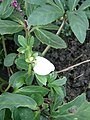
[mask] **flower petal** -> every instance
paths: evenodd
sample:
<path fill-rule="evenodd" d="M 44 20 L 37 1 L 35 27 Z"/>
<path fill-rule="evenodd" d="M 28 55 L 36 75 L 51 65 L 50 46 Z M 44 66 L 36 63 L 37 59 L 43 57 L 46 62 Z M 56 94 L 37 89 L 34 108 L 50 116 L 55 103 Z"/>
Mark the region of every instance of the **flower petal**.
<path fill-rule="evenodd" d="M 45 58 L 43 57 L 38 56 L 37 58 L 36 56 L 36 63 L 33 69 L 36 74 L 41 75 L 46 75 L 50 73 L 50 72 L 55 70 L 55 68 L 53 64 Z"/>

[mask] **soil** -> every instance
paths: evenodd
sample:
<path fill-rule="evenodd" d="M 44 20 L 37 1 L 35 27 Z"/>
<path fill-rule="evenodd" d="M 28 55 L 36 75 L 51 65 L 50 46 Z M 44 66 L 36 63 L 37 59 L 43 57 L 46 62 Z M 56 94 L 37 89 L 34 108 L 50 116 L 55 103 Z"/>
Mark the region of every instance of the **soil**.
<path fill-rule="evenodd" d="M 79 43 L 77 39 L 76 39 L 74 35 L 71 39 L 71 37 L 67 37 L 65 40 L 67 44 L 67 49 L 56 49 L 50 48 L 50 49 L 47 53 L 45 57 L 52 62 L 55 66 L 57 71 L 58 71 L 73 65 L 88 59 L 90 59 L 90 33 L 88 30 L 87 35 L 87 37 L 85 42 L 82 44 Z M 85 64 L 83 64 L 66 72 L 60 73 L 60 75 L 63 75 L 67 77 L 67 82 L 65 88 L 66 86 L 66 98 L 65 96 L 66 101 L 70 101 L 76 97 L 77 96 L 84 92 L 88 93 L 87 94 L 88 99 L 90 102 L 90 89 L 88 89 L 88 88 L 90 81 L 90 62 L 89 62 Z M 5 69 L 1 69 L 3 70 L 0 70 L 0 77 L 3 77 L 5 79 L 6 76 L 6 80 L 8 78 L 6 74 L 6 70 Z M 10 49 L 8 43 L 6 47 L 10 50 L 10 52 L 14 50 L 13 48 L 15 48 L 16 50 L 15 43 L 12 43 L 10 47 Z M 41 46 L 37 47 L 37 50 L 42 52 L 45 48 L 47 46 L 43 45 L 39 45 Z M 11 41 L 10 42 L 11 44 Z"/>
<path fill-rule="evenodd" d="M 81 62 L 85 60 L 90 59 L 90 33 L 88 30 L 87 35 L 85 42 L 82 44 L 79 43 L 77 39 L 76 39 L 74 35 L 73 38 L 69 37 L 67 37 L 66 42 L 68 47 L 66 48 L 68 49 L 56 49 L 50 48 L 50 49 L 47 53 L 45 57 L 52 62 L 55 66 L 57 71 L 61 70 L 68 67 Z M 60 75 L 63 75 L 67 77 L 66 92 L 66 101 L 70 101 L 76 97 L 77 96 L 84 92 L 86 92 L 86 94 L 89 102 L 90 100 L 90 89 L 88 89 L 88 88 L 90 81 L 90 62 L 88 62 L 88 63 L 80 65 L 80 66 L 73 68 L 73 69 L 66 72 L 61 73 Z M 42 52 L 44 50 L 45 46 L 41 47 L 39 45 L 38 50 Z"/>

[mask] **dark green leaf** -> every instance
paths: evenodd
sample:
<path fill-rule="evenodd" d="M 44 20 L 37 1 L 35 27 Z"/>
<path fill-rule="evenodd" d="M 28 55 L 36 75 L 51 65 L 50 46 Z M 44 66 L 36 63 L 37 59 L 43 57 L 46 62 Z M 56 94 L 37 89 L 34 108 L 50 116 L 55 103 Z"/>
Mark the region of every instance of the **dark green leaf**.
<path fill-rule="evenodd" d="M 6 107 L 5 111 L 5 115 L 4 120 L 12 120 L 11 115 L 12 117 L 12 114 L 10 110 L 11 109 L 7 109 Z M 18 120 L 18 119 L 17 118 L 17 120 Z"/>
<path fill-rule="evenodd" d="M 5 93 L 1 95 L 0 98 L 0 110 L 4 109 L 5 108 L 9 108 L 11 111 L 15 106 L 16 108 L 21 107 L 27 107 L 32 109 L 35 110 L 37 105 L 35 101 L 31 98 L 27 96 L 18 94 L 10 93 Z"/>
<path fill-rule="evenodd" d="M 86 12 L 81 11 L 78 11 L 74 12 L 68 12 L 68 17 L 70 25 L 71 28 L 73 32 L 81 44 L 82 43 L 85 41 L 86 35 L 86 30 L 87 30 L 89 25 L 87 17 L 85 13 Z"/>
<path fill-rule="evenodd" d="M 34 120 L 34 113 L 31 109 L 27 108 L 20 108 L 22 107 L 18 108 L 19 116 L 20 116 L 20 120 Z"/>
<path fill-rule="evenodd" d="M 43 104 L 44 100 L 43 96 L 40 94 L 34 93 L 36 94 L 32 94 L 31 97 L 32 98 L 36 101 L 37 105 L 39 106 Z"/>
<path fill-rule="evenodd" d="M 59 36 L 52 33 L 48 31 L 40 29 L 36 29 L 38 30 L 35 30 L 35 34 L 38 39 L 43 43 L 49 45 L 54 48 L 66 48 L 67 47 L 65 42 L 64 42 L 62 38 L 59 37 Z"/>
<path fill-rule="evenodd" d="M 9 78 L 9 84 L 14 88 L 18 88 L 22 86 L 24 83 L 25 85 L 25 76 L 26 72 L 24 71 L 20 71 L 15 73 Z"/>
<path fill-rule="evenodd" d="M 17 23 L 13 21 L 9 20 L 0 20 L 0 34 L 2 35 L 7 34 L 11 34 L 16 33 L 20 31 L 24 28 L 24 26 Z"/>
<path fill-rule="evenodd" d="M 15 62 L 15 63 L 19 69 L 29 70 L 28 69 L 28 65 L 26 61 L 22 58 L 17 58 Z"/>
<path fill-rule="evenodd" d="M 45 25 L 50 23 L 63 16 L 64 12 L 63 14 L 63 10 L 62 12 L 57 6 L 45 5 L 41 7 L 40 7 L 33 11 L 31 15 L 30 15 L 28 19 L 28 23 L 29 27 L 32 25 Z"/>
<path fill-rule="evenodd" d="M 12 66 L 17 55 L 18 54 L 13 53 L 9 53 L 11 54 L 8 54 L 4 60 L 4 66 L 8 67 Z"/>
<path fill-rule="evenodd" d="M 44 87 L 38 86 L 25 86 L 27 87 L 23 87 L 17 90 L 16 93 L 24 94 L 27 95 L 36 94 L 34 93 L 40 94 L 44 96 L 47 94 L 48 94 L 49 91 L 50 90 Z"/>
<path fill-rule="evenodd" d="M 5 114 L 5 109 L 1 110 L 0 111 L 0 120 L 4 120 Z"/>

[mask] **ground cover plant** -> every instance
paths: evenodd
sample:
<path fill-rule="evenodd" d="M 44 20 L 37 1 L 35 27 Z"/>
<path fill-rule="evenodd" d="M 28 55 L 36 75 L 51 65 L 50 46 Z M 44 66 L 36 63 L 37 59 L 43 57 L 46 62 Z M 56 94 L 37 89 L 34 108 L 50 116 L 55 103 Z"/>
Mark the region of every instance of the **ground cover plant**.
<path fill-rule="evenodd" d="M 51 47 L 55 49 L 67 49 L 68 45 L 63 38 L 60 33 L 61 33 L 65 36 L 71 35 L 72 32 L 81 44 L 84 43 L 86 36 L 86 32 L 89 27 L 90 9 L 89 11 L 90 4 L 90 0 L 50 0 L 0 0 L 0 64 L 4 64 L 5 67 L 7 67 L 7 71 L 9 78 L 8 82 L 0 78 L 0 89 L 1 93 L 0 98 L 0 120 L 86 120 L 90 120 L 90 113 L 89 115 L 90 108 L 90 103 L 86 99 L 85 93 L 80 95 L 70 102 L 66 103 L 64 99 L 66 95 L 65 85 L 67 81 L 67 77 L 59 75 L 60 71 L 56 71 L 54 65 L 48 60 L 45 57 L 46 54 Z M 7 54 L 6 41 L 11 41 L 13 40 L 17 46 L 17 51 L 13 52 Z M 35 50 L 36 46 L 40 45 L 40 43 L 47 45 L 43 52 L 37 51 Z M 4 62 L 3 63 L 3 58 L 4 58 Z M 3 46 L 3 50 L 2 48 L 1 46 Z M 8 45 L 11 46 L 11 44 Z"/>

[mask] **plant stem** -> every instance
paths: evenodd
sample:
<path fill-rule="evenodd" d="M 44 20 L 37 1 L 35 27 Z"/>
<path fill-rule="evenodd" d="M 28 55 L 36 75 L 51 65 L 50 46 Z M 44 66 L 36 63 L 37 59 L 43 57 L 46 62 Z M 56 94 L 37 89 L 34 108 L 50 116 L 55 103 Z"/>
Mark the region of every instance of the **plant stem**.
<path fill-rule="evenodd" d="M 7 92 L 11 86 L 10 83 L 5 90 L 5 92 Z"/>
<path fill-rule="evenodd" d="M 2 43 L 5 56 L 6 57 L 7 56 L 7 52 L 5 43 L 4 36 L 2 36 Z M 7 68 L 8 75 L 10 78 L 10 73 L 9 68 Z"/>
<path fill-rule="evenodd" d="M 63 21 L 56 34 L 57 35 L 59 35 L 65 23 L 65 19 L 63 19 Z M 44 50 L 42 53 L 42 56 L 46 56 L 45 55 L 51 47 L 49 44 Z"/>

